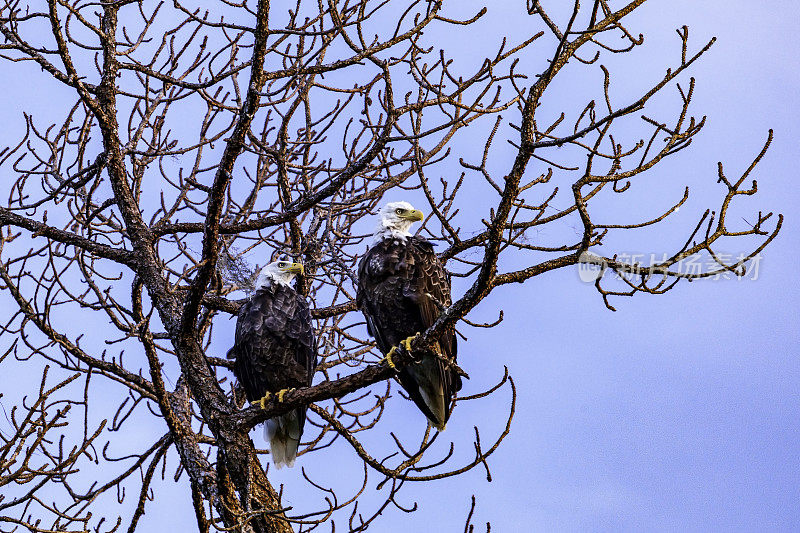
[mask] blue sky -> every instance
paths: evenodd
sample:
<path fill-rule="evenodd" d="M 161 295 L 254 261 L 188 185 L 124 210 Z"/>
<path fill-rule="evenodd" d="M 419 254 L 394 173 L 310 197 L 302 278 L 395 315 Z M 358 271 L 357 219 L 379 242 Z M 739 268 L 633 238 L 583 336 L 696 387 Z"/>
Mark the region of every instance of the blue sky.
<path fill-rule="evenodd" d="M 609 312 L 592 286 L 581 282 L 575 269 L 557 271 L 494 293 L 471 318 L 493 320 L 501 307 L 507 319 L 496 329 L 468 331 L 469 341 L 460 345 L 460 360 L 473 377 L 466 392 L 476 392 L 500 377 L 506 364 L 517 384 L 518 404 L 511 436 L 489 461 L 494 479 L 490 484 L 478 468 L 463 476 L 410 489 L 421 509 L 410 516 L 390 509 L 376 531 L 436 530 L 461 531 L 472 493 L 478 498 L 474 523 L 492 522 L 492 531 L 791 531 L 800 530 L 800 309 L 796 251 L 800 243 L 796 211 L 798 204 L 800 58 L 795 41 L 799 10 L 792 1 L 750 2 L 735 0 L 678 1 L 652 0 L 629 19 L 628 28 L 647 37 L 641 51 L 613 62 L 614 88 L 621 100 L 661 74 L 680 53 L 674 28 L 689 24 L 694 48 L 716 35 L 719 41 L 691 72 L 698 82 L 693 109 L 696 115 L 708 115 L 708 124 L 690 148 L 642 182 L 637 210 L 654 212 L 688 184 L 696 192 L 680 217 L 657 239 L 621 241 L 617 252 L 661 253 L 684 234 L 705 206 L 718 206 L 724 188 L 716 182 L 716 162 L 722 160 L 731 175 L 744 169 L 760 149 L 769 127 L 776 131 L 773 146 L 754 174 L 761 188 L 755 197 L 740 198 L 736 213 L 749 220 L 758 209 L 786 214 L 783 232 L 763 254 L 757 279 L 684 283 L 663 296 L 640 295 L 614 301 L 618 312 Z M 487 442 L 500 430 L 509 398 L 506 390 L 481 403 L 473 402 L 456 410 L 445 437 L 458 443 L 464 459 L 470 456 L 472 426 L 480 422 Z M 195 524 L 184 489 L 164 489 L 162 495 L 173 504 L 149 507 L 142 531 L 193 528 Z M 524 32 L 529 21 L 514 15 L 509 2 L 496 2 L 483 26 L 485 39 L 442 45 L 459 46 L 465 55 L 491 41 L 500 31 Z M 358 465 L 349 449 L 343 446 L 307 459 L 307 469 L 323 478 L 351 471 Z M 2 81 L 7 90 L 16 91 L 27 84 L 27 98 L 16 107 L 9 105 L 0 114 L 6 123 L 20 125 L 20 112 L 54 105 L 36 94 L 40 87 L 20 78 Z M 569 105 L 572 86 L 565 82 L 562 96 L 548 101 L 546 111 Z M 291 486 L 298 469 L 280 471 L 274 479 Z M 291 499 L 319 498 L 310 494 L 287 492 Z M 745 251 L 732 242 L 729 253 Z M 461 172 L 455 157 L 452 172 Z"/>

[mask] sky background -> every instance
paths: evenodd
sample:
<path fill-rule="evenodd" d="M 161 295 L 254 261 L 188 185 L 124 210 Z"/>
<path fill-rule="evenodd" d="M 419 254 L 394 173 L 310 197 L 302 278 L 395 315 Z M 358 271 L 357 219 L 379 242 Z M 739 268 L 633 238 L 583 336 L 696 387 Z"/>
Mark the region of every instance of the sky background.
<path fill-rule="evenodd" d="M 776 133 L 770 150 L 753 175 L 760 185 L 756 197 L 740 197 L 731 226 L 761 210 L 785 214 L 783 232 L 763 253 L 756 279 L 685 282 L 663 296 L 642 295 L 613 301 L 618 312 L 609 312 L 592 286 L 580 281 L 576 268 L 557 271 L 496 292 L 471 316 L 475 320 L 493 320 L 502 307 L 507 318 L 497 329 L 468 331 L 469 341 L 460 345 L 460 360 L 473 377 L 466 392 L 476 392 L 500 378 L 506 364 L 517 384 L 517 411 L 510 436 L 489 460 L 494 481 L 487 483 L 484 471 L 476 468 L 466 475 L 410 489 L 421 509 L 410 515 L 389 509 L 374 531 L 461 531 L 472 493 L 478 498 L 474 523 L 492 522 L 492 531 L 794 531 L 800 530 L 800 286 L 797 266 L 800 140 L 800 61 L 795 44 L 800 7 L 789 1 L 752 2 L 734 0 L 678 1 L 652 0 L 628 19 L 628 28 L 647 37 L 642 49 L 610 62 L 618 101 L 662 75 L 680 53 L 675 28 L 689 25 L 695 50 L 713 35 L 719 42 L 690 72 L 697 80 L 693 114 L 709 116 L 707 126 L 690 147 L 637 186 L 644 192 L 629 209 L 655 214 L 688 184 L 697 194 L 659 240 L 632 238 L 614 243 L 618 253 L 659 253 L 671 251 L 705 207 L 717 208 L 725 190 L 716 180 L 716 161 L 725 163 L 729 176 L 744 170 L 759 151 L 770 128 Z M 508 389 L 483 402 L 471 402 L 456 411 L 445 436 L 459 443 L 464 458 L 470 457 L 472 425 L 486 425 L 485 442 L 491 442 L 506 420 Z M 195 528 L 187 492 L 166 487 L 161 494 L 171 504 L 149 507 L 140 531 Z M 20 112 L 59 105 L 36 93 L 42 89 L 24 78 L 6 79 L 1 84 L 15 93 L 26 86 L 26 98 L 7 104 L 0 115 L 12 128 L 21 126 Z M 508 2 L 495 2 L 482 27 L 486 43 L 504 31 L 525 32 L 530 20 L 515 15 Z M 302 465 L 322 478 L 352 471 L 358 464 L 345 446 L 334 455 L 317 454 Z M 569 105 L 572 86 L 567 71 L 561 97 L 549 99 L 543 113 Z M 296 470 L 283 470 L 272 478 L 286 483 L 290 501 L 307 497 L 290 491 Z M 461 47 L 465 55 L 484 41 L 448 43 L 442 35 L 442 46 Z M 722 250 L 735 255 L 749 248 L 734 242 Z M 456 157 L 451 159 L 452 173 L 460 173 Z"/>

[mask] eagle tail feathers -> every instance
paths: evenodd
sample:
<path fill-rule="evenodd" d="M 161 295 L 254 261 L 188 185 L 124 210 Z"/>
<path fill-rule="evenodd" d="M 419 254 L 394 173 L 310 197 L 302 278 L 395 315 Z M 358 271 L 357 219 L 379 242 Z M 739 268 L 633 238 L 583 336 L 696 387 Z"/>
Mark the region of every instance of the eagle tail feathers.
<path fill-rule="evenodd" d="M 285 465 L 290 467 L 294 466 L 295 461 L 302 433 L 302 428 L 300 424 L 300 416 L 297 410 L 269 419 L 264 424 L 264 437 L 270 444 L 271 452 L 275 466 L 279 469 Z"/>
<path fill-rule="evenodd" d="M 410 365 L 409 369 L 417 386 L 422 400 L 426 409 L 422 409 L 433 426 L 442 431 L 446 428 L 446 424 L 449 417 L 449 409 L 448 400 L 445 396 L 445 386 L 440 369 L 440 363 L 436 355 L 425 355 L 420 363 Z"/>
<path fill-rule="evenodd" d="M 447 416 L 444 395 L 441 388 L 437 391 L 430 391 L 434 394 L 430 394 L 424 387 L 420 386 L 419 390 L 425 404 L 434 418 L 428 417 L 432 425 L 441 431 L 446 430 L 446 422 Z"/>

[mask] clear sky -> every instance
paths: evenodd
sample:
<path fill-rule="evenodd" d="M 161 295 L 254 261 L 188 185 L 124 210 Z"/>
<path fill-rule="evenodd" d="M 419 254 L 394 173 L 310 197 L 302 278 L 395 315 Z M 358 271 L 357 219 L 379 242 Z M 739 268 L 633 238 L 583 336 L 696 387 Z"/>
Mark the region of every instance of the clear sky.
<path fill-rule="evenodd" d="M 695 49 L 713 35 L 719 41 L 690 73 L 698 79 L 693 114 L 708 116 L 708 125 L 689 148 L 638 186 L 660 192 L 649 196 L 654 212 L 665 204 L 662 182 L 673 183 L 678 198 L 685 184 L 698 192 L 663 237 L 665 244 L 685 235 L 704 207 L 717 207 L 725 190 L 716 181 L 716 161 L 724 162 L 731 175 L 744 169 L 760 149 L 770 127 L 776 133 L 771 149 L 754 174 L 760 186 L 757 196 L 738 199 L 737 218 L 751 219 L 758 210 L 780 212 L 786 216 L 782 234 L 763 252 L 757 279 L 686 282 L 665 295 L 615 299 L 616 313 L 608 311 L 591 284 L 581 283 L 576 269 L 557 271 L 493 294 L 471 318 L 491 320 L 504 308 L 506 320 L 494 330 L 472 330 L 459 351 L 460 360 L 473 377 L 465 392 L 476 392 L 500 376 L 506 364 L 516 381 L 519 398 L 511 435 L 489 461 L 494 479 L 490 484 L 478 468 L 463 476 L 410 489 L 421 509 L 412 515 L 389 509 L 375 531 L 461 531 L 472 493 L 478 498 L 474 523 L 492 522 L 492 531 L 800 531 L 800 285 L 797 266 L 800 147 L 800 61 L 796 41 L 800 9 L 793 1 L 695 0 L 650 0 L 626 25 L 635 33 L 645 33 L 646 43 L 639 52 L 614 62 L 613 81 L 622 101 L 628 87 L 639 87 L 656 78 L 679 56 L 679 41 L 673 29 L 689 24 Z M 459 443 L 465 458 L 470 455 L 472 426 L 480 422 L 487 427 L 486 442 L 500 430 L 490 419 L 505 416 L 508 396 L 505 392 L 456 410 L 445 437 Z M 148 507 L 141 531 L 194 529 L 195 523 L 184 488 L 163 491 L 175 504 Z M 504 0 L 490 5 L 483 35 L 487 42 L 503 31 L 522 32 L 530 21 L 513 15 Z M 329 455 L 317 454 L 304 465 L 322 477 L 354 466 L 352 451 L 342 445 Z M 37 98 L 34 84 L 25 103 L 8 104 L 0 113 L 5 123 L 21 127 L 20 111 L 58 103 Z M 659 254 L 673 248 L 634 240 L 617 252 Z M 14 92 L 27 83 L 25 79 L 5 79 L 0 85 Z M 289 492 L 298 469 L 279 472 Z M 456 157 L 449 163 L 455 176 L 461 171 Z M 747 250 L 734 244 L 726 251 L 734 255 Z M 563 85 L 564 102 L 569 102 L 570 85 Z M 546 104 L 556 110 L 562 101 L 555 98 Z M 468 51 L 472 43 L 449 43 Z M 286 493 L 298 501 L 306 495 Z"/>

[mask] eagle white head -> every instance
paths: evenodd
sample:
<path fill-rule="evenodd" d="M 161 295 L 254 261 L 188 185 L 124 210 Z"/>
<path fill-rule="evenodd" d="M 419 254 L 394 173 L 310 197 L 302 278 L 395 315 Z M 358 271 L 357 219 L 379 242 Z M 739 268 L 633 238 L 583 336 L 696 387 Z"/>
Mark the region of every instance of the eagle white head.
<path fill-rule="evenodd" d="M 284 256 L 280 259 L 269 264 L 262 268 L 257 278 L 255 286 L 256 290 L 266 287 L 269 282 L 272 281 L 288 286 L 298 273 L 304 273 L 304 268 L 302 263 L 292 262 L 289 258 Z"/>
<path fill-rule="evenodd" d="M 403 201 L 386 203 L 379 212 L 380 221 L 374 235 L 375 241 L 379 241 L 387 238 L 406 238 L 411 235 L 409 229 L 413 223 L 425 219 L 422 211 L 416 210 L 410 203 Z"/>

